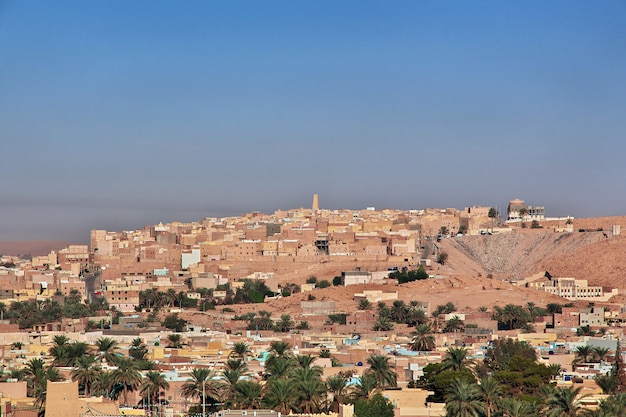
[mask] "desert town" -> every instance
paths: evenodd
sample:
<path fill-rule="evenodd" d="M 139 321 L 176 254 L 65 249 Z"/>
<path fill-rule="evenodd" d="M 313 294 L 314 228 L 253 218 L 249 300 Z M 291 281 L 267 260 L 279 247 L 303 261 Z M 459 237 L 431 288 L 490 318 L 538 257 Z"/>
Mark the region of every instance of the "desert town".
<path fill-rule="evenodd" d="M 130 231 L 91 230 L 89 245 L 76 244 L 32 256 L 2 256 L 0 273 L 2 372 L 0 386 L 3 417 L 114 415 L 153 416 L 219 415 L 331 415 L 347 417 L 391 412 L 394 416 L 543 415 L 569 394 L 575 416 L 582 411 L 600 413 L 616 404 L 625 388 L 623 340 L 626 241 L 621 233 L 626 217 L 590 219 L 546 218 L 543 207 L 512 199 L 504 213 L 491 207 L 403 210 L 382 209 L 344 210 L 321 209 L 316 194 L 311 207 L 226 218 L 209 218 L 193 223 L 162 223 Z"/>

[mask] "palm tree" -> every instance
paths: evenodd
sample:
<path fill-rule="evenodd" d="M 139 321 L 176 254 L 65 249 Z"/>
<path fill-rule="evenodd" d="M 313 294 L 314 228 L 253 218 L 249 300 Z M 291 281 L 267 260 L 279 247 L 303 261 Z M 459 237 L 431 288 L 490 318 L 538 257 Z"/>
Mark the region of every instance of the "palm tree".
<path fill-rule="evenodd" d="M 430 351 L 434 350 L 436 346 L 435 339 L 434 335 L 433 335 L 431 326 L 427 324 L 419 324 L 416 328 L 412 333 L 411 349 L 415 351 Z"/>
<path fill-rule="evenodd" d="M 299 367 L 293 370 L 291 375 L 291 379 L 295 384 L 295 390 L 297 399 L 298 409 L 300 413 L 319 413 L 320 407 L 323 397 L 326 392 L 324 382 L 321 380 L 322 368 L 314 366 L 312 367 Z"/>
<path fill-rule="evenodd" d="M 182 347 L 182 337 L 181 335 L 176 333 L 172 333 L 167 336 L 168 341 L 168 345 L 167 347 L 171 348 L 175 348 L 177 349 Z"/>
<path fill-rule="evenodd" d="M 439 329 L 439 320 L 441 315 L 444 314 L 445 306 L 442 305 L 438 305 L 436 309 L 430 313 L 433 318 L 434 329 L 436 333 Z"/>
<path fill-rule="evenodd" d="M 582 389 L 582 387 L 566 387 L 568 388 L 560 387 L 555 389 L 551 395 L 547 399 L 546 404 L 548 408 L 546 415 L 548 417 L 575 417 L 582 411 L 582 407 L 579 396 Z"/>
<path fill-rule="evenodd" d="M 596 417 L 626 417 L 626 393 L 619 393 L 618 394 L 605 398 L 607 399 L 602 400 L 597 411 Z"/>
<path fill-rule="evenodd" d="M 165 377 L 165 375 L 158 371 L 148 371 L 145 376 L 141 384 L 140 389 L 140 393 L 144 398 L 148 398 L 149 403 L 154 404 L 158 403 L 159 394 L 161 390 L 165 391 L 169 389 L 169 385 L 170 386 Z"/>
<path fill-rule="evenodd" d="M 109 399 L 114 398 L 113 392 L 116 385 L 114 376 L 113 371 L 102 371 L 97 374 L 92 386 L 93 392 L 104 397 Z"/>
<path fill-rule="evenodd" d="M 526 308 L 531 317 L 532 321 L 534 321 L 538 314 L 537 307 L 535 303 L 530 301 L 526 303 Z"/>
<path fill-rule="evenodd" d="M 95 344 L 98 349 L 98 355 L 105 359 L 107 363 L 111 364 L 114 363 L 115 356 L 118 349 L 118 342 L 112 338 L 106 337 L 101 337 L 96 340 Z"/>
<path fill-rule="evenodd" d="M 367 310 L 371 309 L 372 305 L 370 301 L 366 299 L 362 299 L 359 301 L 359 305 L 358 309 L 361 310 Z"/>
<path fill-rule="evenodd" d="M 386 316 L 380 315 L 376 321 L 373 327 L 374 332 L 375 331 L 388 331 L 393 330 L 394 326 L 394 325 L 390 318 Z"/>
<path fill-rule="evenodd" d="M 54 366 L 67 366 L 65 365 L 68 361 L 68 345 L 56 345 L 56 344 L 49 348 L 48 353 L 53 359 L 52 364 Z"/>
<path fill-rule="evenodd" d="M 257 328 L 260 330 L 270 330 L 273 326 L 273 322 L 271 318 L 271 313 L 264 310 L 258 312 L 260 317 L 254 318 L 252 322 L 253 328 Z"/>
<path fill-rule="evenodd" d="M 206 396 L 217 400 L 221 399 L 222 383 L 216 379 L 216 375 L 214 371 L 207 368 L 194 368 L 191 372 L 191 377 L 181 388 L 182 394 L 187 398 L 198 398 L 201 404 L 206 404 L 206 398 L 203 398 L 203 392 Z"/>
<path fill-rule="evenodd" d="M 525 218 L 527 213 L 527 209 L 524 207 L 523 207 L 518 210 L 518 211 L 520 218 L 521 223 L 523 228 L 525 225 Z"/>
<path fill-rule="evenodd" d="M 128 404 L 128 399 L 127 395 L 128 391 L 133 391 L 137 389 L 141 382 L 141 375 L 139 372 L 135 363 L 129 359 L 123 358 L 118 361 L 118 368 L 113 371 L 113 375 L 115 382 L 122 385 L 123 398 L 124 404 Z"/>
<path fill-rule="evenodd" d="M 36 386 L 41 384 L 45 377 L 45 363 L 42 359 L 38 358 L 30 359 L 26 366 L 25 372 L 27 384 L 27 395 L 34 398 L 35 388 Z"/>
<path fill-rule="evenodd" d="M 301 368 L 310 368 L 314 362 L 316 358 L 311 355 L 296 355 L 295 358 L 297 365 Z"/>
<path fill-rule="evenodd" d="M 547 366 L 551 377 L 551 379 L 556 379 L 556 378 L 563 370 L 560 364 L 552 363 Z"/>
<path fill-rule="evenodd" d="M 343 373 L 336 374 L 338 375 L 331 376 L 326 379 L 326 384 L 327 392 L 332 395 L 332 399 L 330 403 L 329 411 L 335 413 L 339 413 L 340 404 L 344 404 L 347 400 L 347 388 L 348 376 Z"/>
<path fill-rule="evenodd" d="M 599 374 L 595 376 L 595 381 L 599 388 L 602 390 L 603 394 L 610 395 L 615 393 L 617 386 L 617 379 L 613 372 L 606 374 Z"/>
<path fill-rule="evenodd" d="M 293 359 L 293 354 L 291 350 L 291 346 L 288 342 L 278 341 L 271 341 L 269 352 L 270 354 L 265 363 L 265 368 L 272 376 L 283 375 L 289 370 Z"/>
<path fill-rule="evenodd" d="M 57 335 L 54 339 L 54 345 L 49 350 L 49 354 L 54 358 L 52 362 L 53 366 L 61 366 L 63 367 L 74 366 L 79 358 L 89 354 L 89 346 L 84 342 L 77 342 L 69 343 L 67 337 L 64 335 Z"/>
<path fill-rule="evenodd" d="M 284 415 L 289 414 L 295 407 L 295 402 L 296 398 L 295 391 L 295 387 L 292 380 L 284 379 L 277 379 L 269 380 L 266 386 L 264 398 L 267 405 L 272 409 Z"/>
<path fill-rule="evenodd" d="M 480 380 L 478 387 L 478 394 L 483 403 L 484 403 L 483 408 L 486 412 L 486 417 L 491 417 L 492 413 L 495 409 L 495 405 L 497 401 L 503 394 L 502 388 L 497 380 L 490 376 L 488 376 Z"/>
<path fill-rule="evenodd" d="M 445 396 L 446 406 L 446 416 L 451 417 L 479 417 L 483 410 L 483 408 L 480 402 L 480 396 L 476 386 L 465 381 L 456 379 L 450 386 Z"/>
<path fill-rule="evenodd" d="M 391 319 L 397 323 L 404 323 L 406 318 L 407 312 L 407 307 L 404 302 L 405 301 L 400 300 L 396 300 L 392 303 L 391 312 Z"/>
<path fill-rule="evenodd" d="M 21 381 L 25 380 L 26 376 L 26 371 L 25 367 L 20 369 L 12 369 L 9 377 L 15 380 L 20 381 Z"/>
<path fill-rule="evenodd" d="M 446 323 L 446 325 L 444 329 L 444 332 L 448 333 L 452 333 L 457 331 L 458 330 L 463 330 L 464 328 L 464 324 L 460 317 L 456 315 L 455 315 L 449 319 Z"/>
<path fill-rule="evenodd" d="M 499 403 L 499 407 L 503 417 L 536 417 L 537 415 L 534 410 L 531 404 L 527 402 L 520 400 L 516 398 L 502 398 Z"/>
<path fill-rule="evenodd" d="M 293 366 L 293 359 L 275 358 L 277 359 L 270 361 L 272 362 L 266 361 L 265 371 L 269 374 L 269 379 L 286 378 L 292 370 Z"/>
<path fill-rule="evenodd" d="M 367 373 L 363 373 L 363 374 L 355 386 L 354 384 L 352 391 L 350 395 L 352 403 L 359 400 L 363 400 L 368 401 L 370 400 L 383 389 L 379 386 L 375 376 L 371 374 Z"/>
<path fill-rule="evenodd" d="M 584 346 L 578 346 L 576 349 L 576 356 L 573 362 L 574 367 L 575 366 L 579 363 L 588 363 L 593 351 L 592 352 L 592 347 L 587 345 L 582 345 Z"/>
<path fill-rule="evenodd" d="M 391 368 L 390 357 L 385 355 L 371 355 L 367 360 L 369 368 L 366 372 L 374 376 L 378 384 L 381 388 L 392 387 L 397 387 L 397 373 Z"/>
<path fill-rule="evenodd" d="M 285 333 L 290 331 L 294 328 L 295 324 L 290 315 L 288 314 L 283 314 L 280 319 L 276 326 L 277 329 Z"/>
<path fill-rule="evenodd" d="M 604 362 L 606 358 L 606 356 L 610 353 L 611 349 L 610 348 L 602 347 L 594 347 L 593 346 L 592 351 L 594 358 L 600 362 Z"/>
<path fill-rule="evenodd" d="M 53 337 L 53 342 L 54 346 L 59 346 L 68 345 L 70 341 L 69 337 L 67 335 L 63 334 L 58 334 Z"/>
<path fill-rule="evenodd" d="M 233 348 L 230 353 L 229 356 L 233 358 L 238 358 L 244 360 L 246 360 L 247 357 L 251 355 L 251 351 L 247 343 L 243 342 L 238 342 L 234 343 Z"/>
<path fill-rule="evenodd" d="M 407 314 L 406 323 L 411 326 L 415 326 L 426 323 L 427 321 L 426 313 L 424 305 L 421 301 L 411 300 L 407 309 Z"/>
<path fill-rule="evenodd" d="M 146 360 L 147 358 L 148 350 L 146 346 L 141 338 L 136 338 L 132 340 L 131 345 L 129 349 L 129 356 L 136 360 Z"/>
<path fill-rule="evenodd" d="M 593 336 L 597 333 L 594 331 L 593 331 L 589 325 L 585 325 L 578 328 L 577 328 L 576 332 L 577 336 Z"/>
<path fill-rule="evenodd" d="M 261 385 L 257 382 L 244 380 L 237 383 L 236 388 L 236 392 L 233 405 L 241 409 L 260 409 L 262 404 L 262 399 L 261 395 L 262 389 Z"/>
<path fill-rule="evenodd" d="M 76 365 L 71 374 L 72 380 L 78 381 L 79 387 L 81 384 L 84 388 L 84 396 L 89 398 L 90 388 L 96 380 L 101 369 L 95 358 L 89 355 L 81 357 L 77 360 Z"/>
<path fill-rule="evenodd" d="M 46 367 L 41 379 L 40 378 L 34 387 L 35 404 L 40 408 L 44 406 L 46 402 L 47 392 L 47 382 L 54 382 L 63 381 L 63 378 L 55 367 L 50 366 Z"/>
<path fill-rule="evenodd" d="M 447 352 L 442 362 L 442 370 L 467 371 L 471 371 L 471 367 L 474 363 L 473 359 L 469 359 L 467 355 L 468 351 L 464 348 L 458 348 L 450 347 Z"/>
<path fill-rule="evenodd" d="M 242 360 L 238 359 L 229 359 L 226 364 L 226 368 L 222 372 L 222 376 L 227 386 L 227 390 L 231 398 L 235 393 L 236 389 L 236 385 L 242 377 L 247 376 L 248 367 Z"/>

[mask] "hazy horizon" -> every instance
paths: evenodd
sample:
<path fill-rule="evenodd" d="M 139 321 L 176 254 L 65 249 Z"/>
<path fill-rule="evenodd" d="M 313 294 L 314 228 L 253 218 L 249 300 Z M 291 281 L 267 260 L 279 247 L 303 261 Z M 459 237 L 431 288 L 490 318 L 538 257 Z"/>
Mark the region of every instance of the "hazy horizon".
<path fill-rule="evenodd" d="M 623 162 L 626 125 L 626 3 L 615 1 L 592 3 L 581 1 L 528 2 L 344 1 L 209 2 L 205 1 L 64 1 L 50 2 L 6 1 L 0 3 L 0 134 L 3 154 L 0 240 L 88 240 L 90 229 L 131 230 L 158 223 L 310 206 L 313 193 L 320 194 L 320 207 L 338 209 L 390 208 L 411 209 L 498 205 L 502 213 L 510 199 L 521 198 L 531 205 L 544 205 L 548 216 L 599 217 L 625 214 L 626 195 L 620 191 L 626 172 Z"/>

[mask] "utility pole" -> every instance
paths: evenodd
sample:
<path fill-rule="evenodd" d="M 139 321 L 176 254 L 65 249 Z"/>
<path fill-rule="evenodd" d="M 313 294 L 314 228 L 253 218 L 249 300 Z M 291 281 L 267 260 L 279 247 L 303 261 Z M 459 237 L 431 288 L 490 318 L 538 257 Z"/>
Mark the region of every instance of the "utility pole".
<path fill-rule="evenodd" d="M 202 417 L 205 417 L 206 415 L 206 394 L 205 390 L 206 382 L 206 376 L 203 380 L 202 385 Z"/>

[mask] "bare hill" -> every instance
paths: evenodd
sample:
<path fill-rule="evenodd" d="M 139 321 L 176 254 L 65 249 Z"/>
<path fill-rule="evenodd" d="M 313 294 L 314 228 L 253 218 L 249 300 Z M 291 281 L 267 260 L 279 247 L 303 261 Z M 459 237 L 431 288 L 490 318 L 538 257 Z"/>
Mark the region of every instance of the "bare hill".
<path fill-rule="evenodd" d="M 566 255 L 577 253 L 581 255 L 585 252 L 584 248 L 594 243 L 605 240 L 603 232 L 573 233 L 556 233 L 550 230 L 541 229 L 481 236 L 466 236 L 442 240 L 439 244 L 441 250 L 449 254 L 449 264 L 458 274 L 471 274 L 480 273 L 491 274 L 497 278 L 509 280 L 531 275 L 543 269 L 551 270 L 551 263 L 543 262 L 549 257 L 558 259 Z"/>

